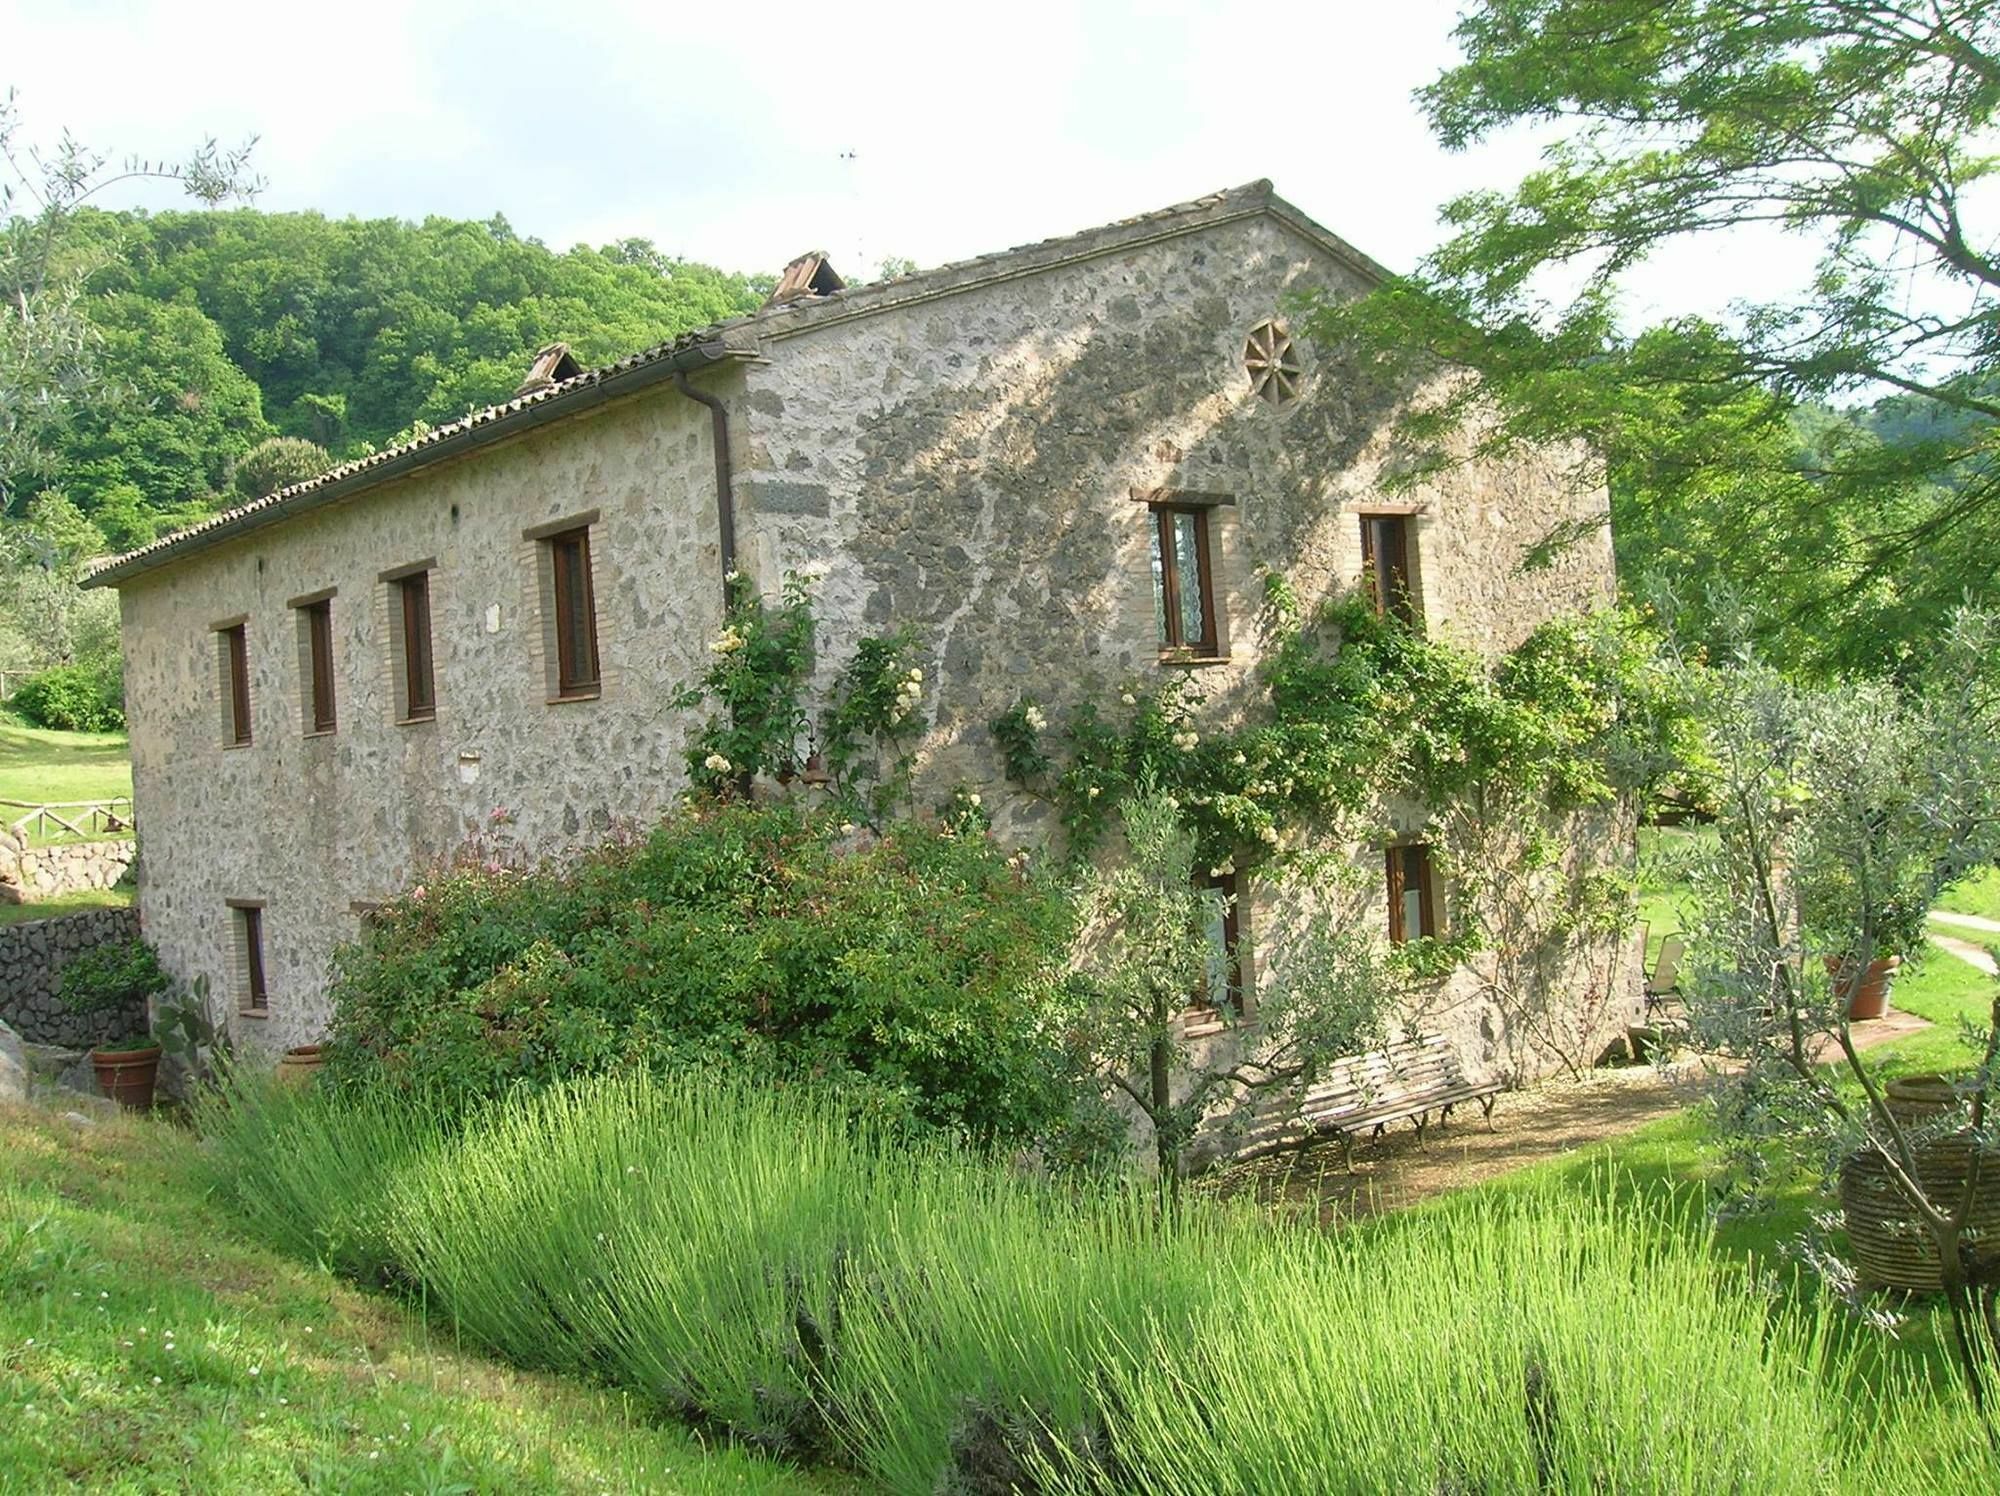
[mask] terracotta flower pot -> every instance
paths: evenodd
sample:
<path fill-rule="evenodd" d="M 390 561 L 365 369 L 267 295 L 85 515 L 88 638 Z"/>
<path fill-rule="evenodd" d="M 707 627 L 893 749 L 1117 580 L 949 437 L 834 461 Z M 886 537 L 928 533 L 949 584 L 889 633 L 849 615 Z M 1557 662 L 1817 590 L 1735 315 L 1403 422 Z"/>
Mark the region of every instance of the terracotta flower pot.
<path fill-rule="evenodd" d="M 100 1090 L 104 1096 L 129 1109 L 141 1111 L 150 1109 L 153 1104 L 158 1068 L 163 1051 L 157 1044 L 140 1049 L 115 1050 L 93 1049 L 90 1058 Z"/>
<path fill-rule="evenodd" d="M 278 1077 L 283 1084 L 302 1085 L 311 1082 L 324 1062 L 323 1048 L 318 1043 L 292 1047 L 280 1059 Z"/>
<path fill-rule="evenodd" d="M 1888 956 L 1870 962 L 1849 1002 L 1848 1017 L 1855 1021 L 1880 1019 L 1886 1011 L 1895 973 L 1902 963 L 1899 956 Z M 1836 993 L 1846 990 L 1852 978 L 1852 972 L 1847 960 L 1830 956 L 1823 959 L 1824 963 L 1835 984 Z"/>

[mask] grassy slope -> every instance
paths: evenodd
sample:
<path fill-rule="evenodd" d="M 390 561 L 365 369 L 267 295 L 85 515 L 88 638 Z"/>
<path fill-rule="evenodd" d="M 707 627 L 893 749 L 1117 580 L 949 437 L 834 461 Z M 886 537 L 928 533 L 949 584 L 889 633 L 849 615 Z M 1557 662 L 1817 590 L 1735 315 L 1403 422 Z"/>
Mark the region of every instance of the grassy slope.
<path fill-rule="evenodd" d="M 2000 920 L 2000 869 L 1989 868 L 1966 879 L 1945 893 L 1937 906 L 1943 910 Z"/>
<path fill-rule="evenodd" d="M 120 734 L 83 734 L 26 727 L 0 720 L 0 799 L 41 803 L 111 798 L 131 795 L 131 771 L 126 738 Z M 0 904 L 0 925 L 64 914 L 87 908 L 129 905 L 132 895 L 129 886 L 79 893 L 29 905 Z M 11 807 L 0 807 L 0 824 L 10 824 L 24 813 Z"/>
<path fill-rule="evenodd" d="M 53 802 L 98 799 L 131 795 L 131 773 L 127 741 L 123 734 L 91 734 L 64 732 L 0 723 L 0 798 L 32 802 Z"/>
<path fill-rule="evenodd" d="M 433 1339 L 418 1317 L 242 1240 L 191 1184 L 188 1135 L 166 1124 L 122 1119 L 80 1132 L 40 1111 L 0 1106 L 0 1493 L 87 1487 L 95 1491 L 328 1489 L 346 1492 L 455 1491 L 827 1491 L 827 1485 L 737 1450 L 705 1448 L 694 1434 L 640 1423 L 615 1396 L 496 1366 Z"/>

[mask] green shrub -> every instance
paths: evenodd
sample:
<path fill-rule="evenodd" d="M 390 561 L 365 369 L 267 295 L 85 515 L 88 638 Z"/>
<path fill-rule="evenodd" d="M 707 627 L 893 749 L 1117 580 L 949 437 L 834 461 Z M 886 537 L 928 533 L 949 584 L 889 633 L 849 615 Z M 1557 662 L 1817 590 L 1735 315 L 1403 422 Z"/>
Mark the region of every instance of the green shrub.
<path fill-rule="evenodd" d="M 1022 873 L 986 841 L 906 824 L 880 839 L 794 807 L 733 804 L 677 812 L 643 839 L 608 844 L 571 865 L 524 871 L 468 860 L 417 887 L 336 961 L 328 1074 L 336 1084 L 412 1088 L 465 1104 L 630 1065 L 666 1072 L 740 1071 L 777 1081 L 810 1079 L 873 1116 L 1002 1144 L 1032 1140 L 1060 1123 L 1072 1102 L 1044 999 L 1069 940 L 1072 916 L 1065 897 Z"/>
<path fill-rule="evenodd" d="M 938 1144 L 913 1147 L 873 1126 L 854 1127 L 812 1090 L 690 1083 L 641 1073 L 554 1088 L 504 1104 L 411 1148 L 408 1116 L 337 1093 L 211 1113 L 221 1189 L 306 1243 L 345 1233 L 357 1261 L 386 1262 L 464 1335 L 523 1363 L 601 1377 L 669 1411 L 766 1446 L 849 1466 L 875 1488 L 906 1492 L 1741 1491 L 1974 1492 L 1994 1489 L 1995 1460 L 1959 1387 L 1927 1384 L 1891 1346 L 1865 1358 L 1822 1298 L 1800 1308 L 1755 1286 L 1672 1211 L 1658 1214 L 1546 1188 L 1326 1235 L 1199 1202 L 1162 1221 L 1139 1193 L 1061 1191 Z"/>
<path fill-rule="evenodd" d="M 92 1013 L 108 1011 L 164 993 L 172 983 L 150 945 L 137 938 L 103 944 L 78 953 L 61 967 L 58 979 L 58 1000 L 73 1013 Z"/>
<path fill-rule="evenodd" d="M 59 730 L 90 732 L 124 731 L 122 666 L 114 657 L 103 662 L 58 666 L 27 677 L 8 700 L 9 709 L 30 725 Z"/>
<path fill-rule="evenodd" d="M 241 501 L 261 499 L 278 490 L 320 476 L 333 466 L 333 459 L 327 451 L 312 441 L 296 437 L 276 436 L 257 443 L 236 460 L 231 470 L 230 481 Z"/>

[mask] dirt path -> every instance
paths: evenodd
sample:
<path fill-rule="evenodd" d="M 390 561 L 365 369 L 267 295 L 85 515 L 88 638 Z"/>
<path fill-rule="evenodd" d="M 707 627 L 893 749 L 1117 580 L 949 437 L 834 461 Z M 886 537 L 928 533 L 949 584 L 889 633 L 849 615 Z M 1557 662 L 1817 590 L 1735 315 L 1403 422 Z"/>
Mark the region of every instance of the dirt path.
<path fill-rule="evenodd" d="M 1228 1173 L 1217 1181 L 1217 1194 L 1252 1193 L 1260 1201 L 1314 1214 L 1322 1225 L 1402 1207 L 1619 1136 L 1680 1109 L 1694 1100 L 1709 1072 L 1698 1059 L 1663 1069 L 1642 1065 L 1592 1071 L 1577 1079 L 1563 1077 L 1499 1097 L 1490 1133 L 1474 1111 L 1441 1129 L 1434 1126 L 1419 1149 L 1413 1127 L 1400 1125 L 1376 1141 L 1355 1146 L 1355 1173 L 1346 1174 L 1339 1146 L 1329 1143 L 1266 1159 Z M 1925 1020 L 1895 1010 L 1854 1030 L 1857 1047 L 1868 1050 L 1929 1027 Z"/>
<path fill-rule="evenodd" d="M 1932 924 L 1927 937 L 1940 947 L 1990 975 L 2000 975 L 2000 970 L 1988 948 L 1996 943 L 1992 937 L 2000 934 L 2000 922 L 1974 916 L 1935 911 L 1928 916 Z M 1976 935 L 1983 938 L 1977 940 L 1969 938 Z"/>

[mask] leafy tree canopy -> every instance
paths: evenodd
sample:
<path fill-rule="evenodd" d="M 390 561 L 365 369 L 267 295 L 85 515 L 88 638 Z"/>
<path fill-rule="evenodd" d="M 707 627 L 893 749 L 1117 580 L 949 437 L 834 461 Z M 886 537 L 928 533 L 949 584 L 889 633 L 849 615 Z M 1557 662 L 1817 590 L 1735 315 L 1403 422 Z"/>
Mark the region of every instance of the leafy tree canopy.
<path fill-rule="evenodd" d="M 1626 569 L 1722 571 L 1768 605 L 1776 649 L 1797 667 L 1883 664 L 1948 612 L 1966 586 L 1990 596 L 2000 520 L 2000 260 L 1995 259 L 1993 120 L 2000 103 L 2000 10 L 1967 0 L 1478 0 L 1457 28 L 1465 59 L 1420 95 L 1439 140 L 1459 149 L 1521 122 L 1561 129 L 1539 167 L 1510 192 L 1474 191 L 1446 205 L 1452 237 L 1413 274 L 1346 308 L 1320 307 L 1314 329 L 1417 369 L 1443 361 L 1483 376 L 1447 386 L 1412 417 L 1410 433 L 1431 442 L 1449 428 L 1477 433 L 1459 452 L 1583 435 L 1594 453 L 1578 461 L 1579 478 L 1609 474 Z M 1736 306 L 1724 321 L 1682 318 L 1633 332 L 1619 318 L 1629 274 L 1671 246 L 1742 247 L 1737 231 L 1774 227 L 1811 246 L 1817 262 L 1788 295 Z M 1831 421 L 1823 408 L 1892 397 L 1900 401 Z"/>
<path fill-rule="evenodd" d="M 235 478 L 249 452 L 276 435 L 312 443 L 340 462 L 395 441 L 417 421 L 434 425 L 511 396 L 540 346 L 563 339 L 585 363 L 605 362 L 757 305 L 761 282 L 667 257 L 645 240 L 561 252 L 516 235 L 505 222 L 331 220 L 313 213 L 270 214 L 254 210 L 112 213 L 85 208 L 66 222 L 63 255 L 82 270 L 78 297 L 107 397 L 80 403 L 57 436 L 46 480 L 63 488 L 118 546 L 142 543 L 160 530 L 240 496 Z M 3 231 L 30 240 L 40 220 L 22 218 Z"/>

